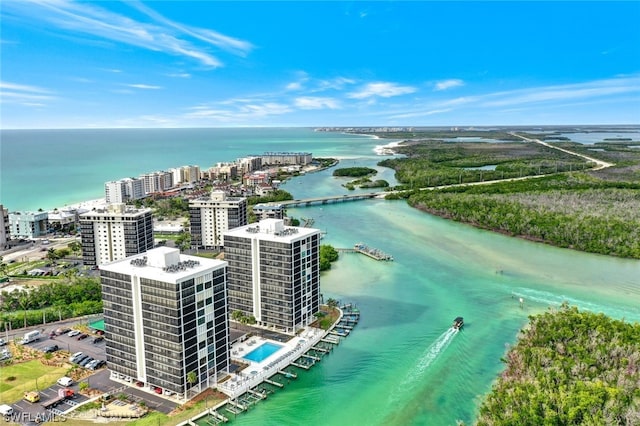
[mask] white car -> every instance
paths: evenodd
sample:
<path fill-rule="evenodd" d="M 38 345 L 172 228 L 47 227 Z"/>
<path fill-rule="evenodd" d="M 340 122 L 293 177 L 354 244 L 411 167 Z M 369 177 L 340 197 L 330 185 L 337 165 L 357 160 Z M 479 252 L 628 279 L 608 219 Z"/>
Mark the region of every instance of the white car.
<path fill-rule="evenodd" d="M 67 387 L 72 385 L 73 384 L 73 380 L 70 378 L 65 376 L 58 379 L 57 382 L 59 385 Z"/>
<path fill-rule="evenodd" d="M 71 330 L 71 331 L 67 333 L 68 338 L 69 337 L 73 337 L 78 335 L 82 333 L 81 332 L 77 330 Z"/>
<path fill-rule="evenodd" d="M 74 362 L 84 354 L 81 352 L 77 352 L 73 354 L 69 359 L 70 362 Z"/>

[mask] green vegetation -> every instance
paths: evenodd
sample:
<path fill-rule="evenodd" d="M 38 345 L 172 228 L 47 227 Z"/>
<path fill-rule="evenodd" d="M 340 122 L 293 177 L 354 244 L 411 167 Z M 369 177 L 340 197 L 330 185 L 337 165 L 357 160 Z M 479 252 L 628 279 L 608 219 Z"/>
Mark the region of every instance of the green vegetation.
<path fill-rule="evenodd" d="M 478 227 L 555 245 L 595 253 L 640 259 L 640 232 L 637 227 L 638 219 L 640 179 L 640 152 L 630 140 L 609 140 L 591 145 L 573 143 L 555 133 L 547 135 L 550 144 L 614 164 L 614 166 L 592 171 L 593 163 L 573 155 L 537 143 L 518 141 L 513 136 L 498 132 L 445 132 L 430 131 L 411 133 L 412 140 L 395 150 L 406 157 L 383 160 L 379 165 L 393 168 L 400 185 L 386 198 L 408 198 L 411 205 L 433 214 L 471 224 Z M 497 137 L 510 142 L 490 143 L 450 143 L 442 139 L 460 136 L 480 136 L 486 139 Z M 536 178 L 509 182 L 505 180 L 535 175 Z M 484 181 L 492 181 L 491 185 L 464 185 Z M 447 186 L 427 192 L 420 189 Z M 538 138 L 542 136 L 521 133 L 530 138 Z M 382 137 L 399 137 L 386 134 Z"/>
<path fill-rule="evenodd" d="M 373 175 L 377 174 L 377 170 L 371 168 L 365 167 L 351 167 L 347 168 L 343 168 L 337 169 L 333 172 L 333 176 L 340 177 L 360 177 Z"/>
<path fill-rule="evenodd" d="M 640 424 L 640 323 L 633 324 L 611 319 L 602 314 L 579 312 L 577 308 L 564 305 L 557 311 L 552 311 L 530 318 L 531 322 L 514 348 L 509 351 L 504 361 L 508 366 L 480 407 L 477 425 L 625 425 Z"/>
<path fill-rule="evenodd" d="M 396 177 L 403 185 L 395 189 L 409 189 L 494 180 L 581 170 L 589 168 L 592 164 L 581 158 L 550 148 L 538 144 L 522 142 L 498 143 L 449 143 L 435 140 L 417 142 L 398 148 L 397 152 L 404 154 L 405 158 L 386 159 L 377 164 L 381 166 L 393 168 L 396 172 Z"/>
<path fill-rule="evenodd" d="M 257 217 L 255 215 L 253 211 L 253 206 L 257 204 L 266 203 L 275 203 L 281 201 L 294 200 L 293 196 L 288 192 L 283 190 L 278 189 L 264 196 L 253 196 L 247 198 L 248 210 L 248 216 L 249 214 L 248 222 L 253 223 L 257 221 Z"/>
<path fill-rule="evenodd" d="M 165 218 L 172 219 L 176 219 L 180 217 L 189 218 L 189 209 L 188 200 L 181 197 L 175 197 L 163 199 L 155 199 L 152 197 L 148 197 L 141 200 L 134 201 L 134 203 L 137 208 L 143 207 L 152 208 L 154 215 L 158 220 L 164 220 Z"/>
<path fill-rule="evenodd" d="M 96 278 L 90 278 L 82 277 L 68 283 L 59 281 L 45 284 L 35 287 L 29 287 L 23 290 L 3 291 L 0 295 L 0 323 L 4 329 L 4 323 L 11 323 L 11 328 L 18 328 L 42 324 L 44 318 L 48 322 L 102 312 L 102 301 L 100 281 Z"/>
<path fill-rule="evenodd" d="M 368 178 L 360 178 L 362 179 L 355 180 L 347 183 L 342 186 L 350 190 L 354 190 L 357 188 L 385 188 L 389 187 L 389 183 L 385 180 L 377 180 L 373 181 Z"/>
<path fill-rule="evenodd" d="M 321 168 L 326 168 L 331 167 L 337 164 L 340 161 L 334 158 L 314 158 L 313 160 L 318 163 Z"/>
<path fill-rule="evenodd" d="M 585 174 L 552 176 L 528 181 L 503 182 L 491 185 L 457 187 L 431 191 L 417 191 L 408 197 L 410 205 L 433 214 L 503 233 L 588 252 L 633 258 L 640 258 L 640 204 L 640 184 L 597 181 Z"/>
<path fill-rule="evenodd" d="M 245 315 L 242 311 L 238 310 L 236 310 L 232 312 L 231 317 L 232 320 L 239 322 L 243 324 L 255 324 L 256 320 L 254 316 L 252 315 Z"/>
<path fill-rule="evenodd" d="M 320 245 L 320 271 L 325 271 L 331 269 L 331 263 L 338 260 L 339 255 L 337 251 L 333 246 L 329 245 Z"/>
<path fill-rule="evenodd" d="M 0 374 L 0 401 L 8 403 L 12 403 L 20 400 L 25 392 L 45 389 L 55 383 L 57 379 L 65 375 L 67 367 L 53 367 L 44 365 L 38 360 L 31 361 L 2 366 L 2 374 Z"/>

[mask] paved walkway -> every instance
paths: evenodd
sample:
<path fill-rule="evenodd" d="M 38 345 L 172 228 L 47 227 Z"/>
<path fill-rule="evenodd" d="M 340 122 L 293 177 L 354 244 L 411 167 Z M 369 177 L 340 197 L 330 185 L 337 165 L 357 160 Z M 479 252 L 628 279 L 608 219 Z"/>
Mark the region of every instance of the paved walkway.
<path fill-rule="evenodd" d="M 233 399 L 253 388 L 289 365 L 321 340 L 326 333 L 320 329 L 309 326 L 304 332 L 284 343 L 277 342 L 259 337 L 253 337 L 243 342 L 235 344 L 231 350 L 231 358 L 238 362 L 250 365 L 241 372 L 231 374 L 230 378 L 216 387 Z M 251 361 L 241 357 L 265 342 L 270 342 L 285 346 L 260 362 Z"/>

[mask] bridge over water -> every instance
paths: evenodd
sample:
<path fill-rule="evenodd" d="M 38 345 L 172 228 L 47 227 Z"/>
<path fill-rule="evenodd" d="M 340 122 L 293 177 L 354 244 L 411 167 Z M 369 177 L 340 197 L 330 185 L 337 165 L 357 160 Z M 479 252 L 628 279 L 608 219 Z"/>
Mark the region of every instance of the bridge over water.
<path fill-rule="evenodd" d="M 376 192 L 372 193 L 346 194 L 344 195 L 320 197 L 282 201 L 270 203 L 264 203 L 260 205 L 278 205 L 286 207 L 303 207 L 315 205 L 328 204 L 341 202 L 354 201 L 377 198 L 382 198 L 389 193 L 387 192 Z"/>

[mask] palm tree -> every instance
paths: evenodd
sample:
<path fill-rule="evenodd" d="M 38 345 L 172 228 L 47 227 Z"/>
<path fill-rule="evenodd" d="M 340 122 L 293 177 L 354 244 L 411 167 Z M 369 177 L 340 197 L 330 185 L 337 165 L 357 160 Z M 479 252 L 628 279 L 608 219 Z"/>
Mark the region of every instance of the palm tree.
<path fill-rule="evenodd" d="M 55 249 L 54 248 L 50 248 L 47 252 L 46 258 L 55 264 L 57 259 L 58 259 L 58 256 Z"/>
<path fill-rule="evenodd" d="M 73 241 L 68 244 L 68 248 L 75 254 L 77 255 L 81 253 L 82 249 L 82 246 L 80 242 L 76 241 Z"/>
<path fill-rule="evenodd" d="M 195 371 L 191 371 L 187 373 L 186 380 L 189 385 L 190 389 L 197 381 L 197 375 Z"/>
<path fill-rule="evenodd" d="M 197 375 L 195 371 L 191 371 L 187 373 L 187 377 L 186 378 L 187 382 L 192 386 L 196 383 L 197 379 Z"/>
<path fill-rule="evenodd" d="M 7 275 L 8 265 L 3 262 L 3 258 L 4 257 L 0 256 L 0 276 L 2 276 Z"/>

